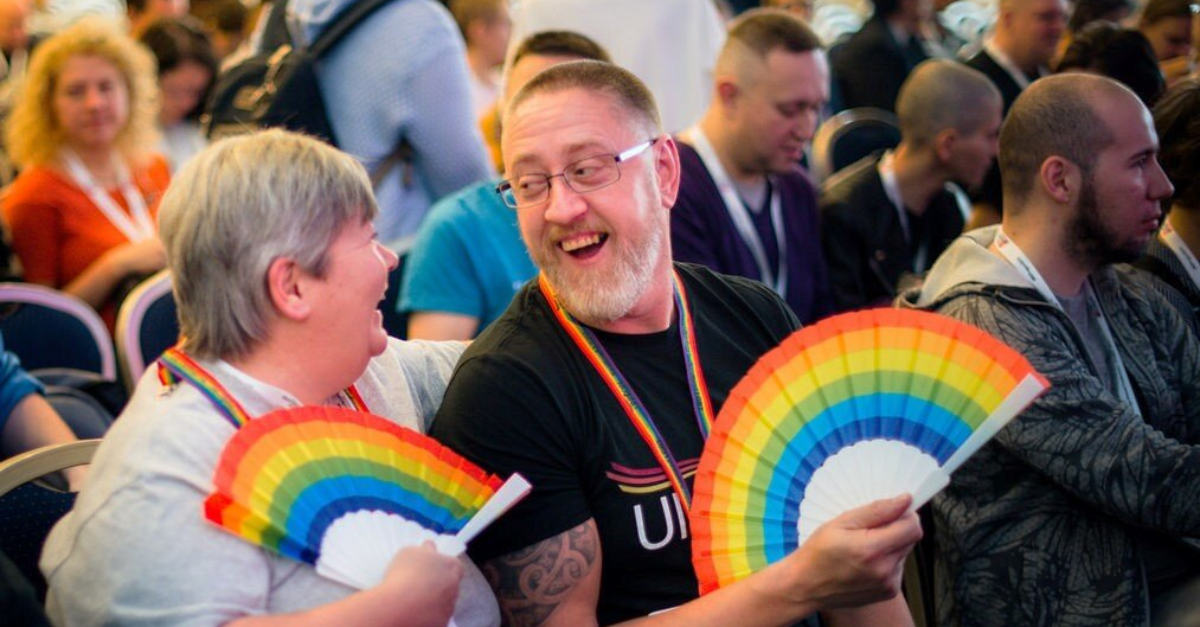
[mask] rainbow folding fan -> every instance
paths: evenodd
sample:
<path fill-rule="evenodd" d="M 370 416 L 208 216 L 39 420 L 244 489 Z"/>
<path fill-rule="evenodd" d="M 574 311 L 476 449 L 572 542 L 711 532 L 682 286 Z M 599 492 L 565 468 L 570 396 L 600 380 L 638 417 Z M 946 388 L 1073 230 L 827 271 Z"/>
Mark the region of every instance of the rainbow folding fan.
<path fill-rule="evenodd" d="M 977 328 L 939 315 L 911 310 L 878 309 L 840 315 L 798 331 L 760 359 L 729 395 L 703 451 L 695 482 L 691 516 L 693 559 L 702 594 L 738 580 L 784 557 L 805 541 L 817 527 L 849 509 L 908 492 L 914 496 L 914 510 L 947 485 L 951 473 L 1050 385 L 1020 354 Z"/>
<path fill-rule="evenodd" d="M 215 489 L 205 502 L 205 518 L 238 536 L 287 557 L 312 564 L 320 575 L 362 590 L 379 583 L 398 550 L 431 539 L 443 554 L 459 555 L 468 541 L 529 492 L 530 485 L 516 473 L 505 484 L 430 438 L 368 413 L 333 407 L 302 407 L 274 411 L 246 423 L 226 445 L 214 476 Z"/>

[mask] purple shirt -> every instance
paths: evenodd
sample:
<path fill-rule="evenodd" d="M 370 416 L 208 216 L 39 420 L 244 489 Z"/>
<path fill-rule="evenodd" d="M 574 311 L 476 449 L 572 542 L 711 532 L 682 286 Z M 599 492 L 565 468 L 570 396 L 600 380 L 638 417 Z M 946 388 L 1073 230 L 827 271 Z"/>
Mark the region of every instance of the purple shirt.
<path fill-rule="evenodd" d="M 718 272 L 761 280 L 760 272 L 749 247 L 740 236 L 713 179 L 693 147 L 677 141 L 682 169 L 679 196 L 671 213 L 671 237 L 674 260 L 703 264 Z M 822 256 L 816 188 L 804 172 L 798 167 L 792 171 L 771 176 L 772 193 L 781 195 L 786 263 L 788 275 L 785 300 L 803 324 L 810 324 L 831 313 L 831 299 L 826 265 Z M 776 243 L 770 218 L 754 221 L 769 254 Z"/>

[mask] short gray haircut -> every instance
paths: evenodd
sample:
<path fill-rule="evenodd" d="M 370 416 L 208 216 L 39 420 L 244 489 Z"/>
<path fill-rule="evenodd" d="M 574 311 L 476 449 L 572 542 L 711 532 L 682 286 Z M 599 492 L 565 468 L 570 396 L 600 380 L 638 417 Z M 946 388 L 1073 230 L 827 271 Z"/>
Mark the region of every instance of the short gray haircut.
<path fill-rule="evenodd" d="M 592 60 L 578 60 L 559 64 L 546 69 L 535 76 L 514 95 L 504 114 L 506 121 L 529 98 L 540 93 L 553 93 L 574 89 L 606 94 L 621 108 L 621 113 L 628 114 L 631 120 L 638 128 L 656 136 L 663 134 L 661 119 L 655 99 L 647 86 L 632 73 L 614 64 Z"/>
<path fill-rule="evenodd" d="M 372 221 L 378 210 L 366 171 L 354 158 L 313 138 L 280 130 L 270 130 L 221 140 L 188 162 L 175 176 L 161 202 L 157 218 L 171 271 L 185 350 L 197 357 L 227 359 L 243 357 L 265 338 L 273 310 L 267 283 L 268 268 L 277 258 L 290 258 L 307 272 L 319 277 L 327 271 L 327 249 L 345 226 L 355 221 Z"/>
<path fill-rule="evenodd" d="M 1036 183 L 1043 163 L 1052 156 L 1062 157 L 1079 167 L 1085 179 L 1090 180 L 1098 155 L 1115 141 L 1114 133 L 1096 111 L 1093 103 L 1117 96 L 1122 92 L 1136 99 L 1131 90 L 1108 78 L 1084 73 L 1070 73 L 1046 77 L 1036 81 L 1016 99 L 1002 126 L 1000 137 L 999 161 L 1004 201 L 1004 213 L 1015 215 L 1021 211 Z"/>
<path fill-rule="evenodd" d="M 925 61 L 916 67 L 903 84 L 897 97 L 896 108 L 904 143 L 916 147 L 930 146 L 942 130 L 953 129 L 964 135 L 974 134 L 985 121 L 984 112 L 990 102 L 998 110 L 1002 103 L 1002 96 L 991 80 L 981 72 L 954 61 L 938 59 Z"/>

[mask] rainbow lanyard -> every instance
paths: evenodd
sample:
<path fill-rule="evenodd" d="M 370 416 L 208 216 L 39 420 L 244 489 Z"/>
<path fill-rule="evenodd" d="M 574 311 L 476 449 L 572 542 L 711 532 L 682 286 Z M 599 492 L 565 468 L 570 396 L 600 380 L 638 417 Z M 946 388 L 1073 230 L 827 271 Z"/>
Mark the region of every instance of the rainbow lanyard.
<path fill-rule="evenodd" d="M 170 348 L 159 357 L 158 377 L 161 383 L 168 386 L 177 384 L 181 380 L 186 381 L 196 387 L 235 428 L 239 428 L 249 420 L 250 416 L 232 394 L 207 371 L 178 348 Z M 368 411 L 367 406 L 354 385 L 344 390 L 355 410 L 362 412 Z"/>
<path fill-rule="evenodd" d="M 667 475 L 685 510 L 690 511 L 690 490 L 667 444 L 645 407 L 593 332 L 579 323 L 560 305 L 544 275 L 539 275 L 539 287 L 561 325 L 613 393 L 635 429 L 646 443 Z M 676 272 L 673 276 L 673 292 L 679 320 L 679 332 L 684 354 L 684 359 L 695 416 L 703 438 L 707 440 L 713 421 L 713 413 L 708 391 L 699 359 L 690 307 L 681 281 Z"/>

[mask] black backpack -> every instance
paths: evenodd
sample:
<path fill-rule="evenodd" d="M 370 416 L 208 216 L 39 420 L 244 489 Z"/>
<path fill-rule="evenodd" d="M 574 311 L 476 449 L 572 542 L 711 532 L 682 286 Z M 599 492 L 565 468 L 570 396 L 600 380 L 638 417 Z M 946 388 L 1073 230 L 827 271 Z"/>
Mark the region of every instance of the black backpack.
<path fill-rule="evenodd" d="M 280 127 L 316 136 L 337 147 L 338 143 L 330 123 L 316 74 L 316 64 L 360 23 L 391 0 L 362 0 L 343 9 L 306 49 L 293 46 L 283 19 L 287 0 L 276 0 L 264 31 L 262 52 L 249 57 L 220 73 L 207 106 L 203 125 L 206 136 L 212 140 L 269 127 Z"/>

